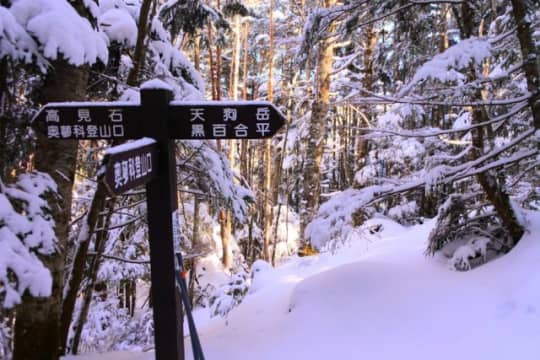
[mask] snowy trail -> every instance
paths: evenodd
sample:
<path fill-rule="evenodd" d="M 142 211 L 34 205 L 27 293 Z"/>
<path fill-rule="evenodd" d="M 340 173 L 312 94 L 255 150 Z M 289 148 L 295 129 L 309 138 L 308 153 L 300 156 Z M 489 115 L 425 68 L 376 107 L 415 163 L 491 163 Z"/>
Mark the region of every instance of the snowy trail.
<path fill-rule="evenodd" d="M 423 255 L 430 224 L 407 229 L 385 223 L 386 230 L 381 240 L 372 242 L 368 251 L 353 247 L 334 257 L 322 256 L 318 259 L 305 260 L 301 259 L 276 270 L 278 280 L 255 294 L 248 296 L 242 305 L 231 313 L 227 321 L 215 321 L 201 328 L 203 346 L 208 359 L 353 359 L 357 358 L 378 359 L 511 359 L 540 359 L 540 243 L 530 234 L 508 255 L 470 272 L 461 273 L 448 270 L 445 264 Z M 533 234 L 540 234 L 540 221 L 536 220 L 531 230 Z M 302 269 L 302 261 L 311 263 Z"/>
<path fill-rule="evenodd" d="M 511 253 L 474 270 L 462 273 L 449 270 L 441 259 L 424 257 L 425 242 L 433 222 L 407 229 L 387 220 L 380 220 L 384 226 L 382 234 L 370 237 L 369 241 L 345 248 L 336 255 L 322 254 L 316 257 L 295 259 L 265 274 L 263 281 L 256 282 L 241 305 L 232 311 L 227 318 L 204 319 L 204 313 L 197 312 L 201 341 L 207 359 L 239 360 L 246 359 L 368 359 L 372 360 L 427 359 L 540 360 L 540 215 L 535 213 L 529 232 Z M 79 360 L 121 360 L 129 358 L 123 353 L 117 356 L 72 358 Z M 138 360 L 154 359 L 152 352 L 129 357 Z M 191 358 L 189 338 L 186 342 L 187 359 Z"/>

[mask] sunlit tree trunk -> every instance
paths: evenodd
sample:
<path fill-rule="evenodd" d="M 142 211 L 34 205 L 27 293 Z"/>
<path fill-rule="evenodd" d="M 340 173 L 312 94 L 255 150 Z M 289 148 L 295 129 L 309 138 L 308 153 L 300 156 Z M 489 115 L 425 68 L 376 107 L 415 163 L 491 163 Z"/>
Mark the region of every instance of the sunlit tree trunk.
<path fill-rule="evenodd" d="M 325 130 L 329 108 L 330 95 L 331 75 L 333 60 L 333 52 L 334 48 L 332 36 L 333 27 L 331 28 L 325 39 L 319 44 L 319 50 L 317 70 L 317 81 L 315 98 L 312 105 L 311 114 L 303 174 L 303 185 L 302 204 L 303 211 L 301 215 L 301 227 L 302 235 L 305 228 L 314 215 L 319 205 L 320 195 L 320 166 L 323 153 L 324 145 Z M 332 6 L 337 2 L 334 0 L 325 0 L 325 8 Z"/>
<path fill-rule="evenodd" d="M 208 40 L 209 44 L 208 49 L 210 77 L 211 90 L 211 94 L 212 100 L 216 100 L 217 98 L 217 87 L 216 72 L 213 53 L 213 49 L 211 45 L 213 43 L 212 28 L 210 21 L 208 24 Z"/>
<path fill-rule="evenodd" d="M 267 261 L 271 261 L 270 245 L 271 235 L 272 213 L 272 173 L 271 139 L 266 139 L 264 146 L 265 161 L 264 184 L 264 203 L 263 250 L 263 258 Z M 274 23 L 273 18 L 274 4 L 274 0 L 270 0 L 269 21 L 269 41 L 268 64 L 268 74 L 267 95 L 268 101 L 273 101 L 273 82 L 274 50 Z"/>

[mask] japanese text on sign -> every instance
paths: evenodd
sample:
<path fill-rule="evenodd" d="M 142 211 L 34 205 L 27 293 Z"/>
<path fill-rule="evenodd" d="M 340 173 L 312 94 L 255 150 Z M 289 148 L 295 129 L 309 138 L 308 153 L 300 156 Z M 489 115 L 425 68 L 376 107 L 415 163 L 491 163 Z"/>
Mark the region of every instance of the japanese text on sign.
<path fill-rule="evenodd" d="M 206 108 L 199 107 L 195 108 L 189 108 L 188 114 L 190 123 L 190 137 L 196 139 L 204 139 L 209 137 L 217 139 L 221 138 L 225 139 L 233 137 L 236 138 L 248 138 L 250 133 L 250 125 L 253 131 L 261 137 L 265 137 L 272 133 L 270 120 L 271 118 L 271 111 L 269 107 L 265 106 L 257 107 L 255 111 L 250 118 L 240 117 L 238 109 L 233 106 L 225 107 L 219 110 L 221 115 L 217 118 L 215 113 L 209 115 Z"/>
<path fill-rule="evenodd" d="M 126 185 L 130 182 L 140 179 L 152 172 L 153 168 L 151 152 L 149 153 L 138 154 L 121 161 L 115 162 L 113 166 L 114 170 L 114 189 L 118 189 Z"/>
<path fill-rule="evenodd" d="M 108 122 L 99 121 L 99 123 L 92 117 L 91 108 L 79 108 L 76 112 L 76 118 L 70 117 L 63 118 L 59 109 L 45 109 L 45 120 L 47 128 L 47 136 L 51 139 L 101 139 L 124 138 L 125 132 L 123 120 L 124 120 L 123 109 L 108 109 Z"/>

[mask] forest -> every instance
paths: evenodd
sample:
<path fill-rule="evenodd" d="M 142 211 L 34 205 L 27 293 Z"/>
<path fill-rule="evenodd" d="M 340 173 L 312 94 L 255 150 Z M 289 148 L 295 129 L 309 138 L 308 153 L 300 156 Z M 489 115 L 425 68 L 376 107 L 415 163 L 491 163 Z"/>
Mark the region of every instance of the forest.
<path fill-rule="evenodd" d="M 175 101 L 270 101 L 287 120 L 276 136 L 262 140 L 179 140 L 175 142 L 179 235 L 192 308 L 205 310 L 210 318 L 224 318 L 242 303 L 255 283 L 255 272 L 289 263 L 292 259 L 336 253 L 390 226 L 386 222 L 374 223 L 371 219 L 385 219 L 409 227 L 432 224 L 421 253 L 426 260 L 443 257 L 448 270 L 467 274 L 509 254 L 528 235 L 536 238 L 526 215 L 540 211 L 540 1 L 533 0 L 0 0 L 0 360 L 57 359 L 64 355 L 121 350 L 152 350 L 154 339 L 146 199 L 144 186 L 113 197 L 98 175 L 106 148 L 123 144 L 123 140 L 56 140 L 36 130 L 32 119 L 46 103 L 72 101 L 141 103 L 141 84 L 157 79 L 171 87 Z"/>

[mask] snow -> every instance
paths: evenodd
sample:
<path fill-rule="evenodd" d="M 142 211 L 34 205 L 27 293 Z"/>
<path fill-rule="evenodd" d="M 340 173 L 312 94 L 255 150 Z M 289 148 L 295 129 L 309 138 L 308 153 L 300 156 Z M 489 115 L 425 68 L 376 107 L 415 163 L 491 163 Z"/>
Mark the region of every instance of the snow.
<path fill-rule="evenodd" d="M 145 82 L 140 86 L 140 89 L 163 89 L 172 91 L 173 89 L 171 86 L 162 80 L 158 79 L 153 79 Z"/>
<path fill-rule="evenodd" d="M 403 96 L 410 92 L 413 87 L 429 79 L 436 80 L 443 83 L 448 82 L 454 82 L 461 84 L 465 79 L 465 75 L 459 71 L 473 63 L 480 64 L 482 61 L 491 56 L 491 45 L 487 39 L 477 38 L 464 39 L 456 45 L 450 47 L 442 53 L 435 56 L 420 67 L 416 72 L 412 80 L 401 90 L 399 95 Z"/>
<path fill-rule="evenodd" d="M 87 64 L 93 64 L 99 60 L 106 64 L 108 56 L 108 50 L 102 34 L 93 29 L 88 20 L 80 16 L 66 0 L 14 0 L 10 10 L 19 23 L 38 41 L 45 57 L 52 60 L 63 57 L 70 63 L 76 66 Z"/>
<path fill-rule="evenodd" d="M 540 340 L 540 272 L 537 265 L 540 260 L 540 213 L 527 212 L 529 231 L 509 254 L 468 272 L 451 271 L 448 267 L 448 259 L 441 257 L 425 257 L 426 238 L 435 223 L 432 219 L 421 225 L 406 228 L 387 219 L 368 220 L 369 225 L 380 223 L 383 229 L 380 233 L 366 235 L 334 254 L 324 253 L 314 257 L 295 258 L 274 269 L 261 262 L 256 262 L 253 286 L 241 304 L 223 318 L 209 319 L 203 309 L 195 313 L 205 357 L 210 359 L 342 359 L 365 358 L 381 360 L 434 358 L 443 360 L 464 359 L 506 360 L 512 358 L 523 360 L 537 360 Z M 153 359 L 154 353 L 113 353 L 104 355 L 68 357 L 64 360 L 92 360 Z M 190 353 L 189 338 L 185 339 L 186 352 Z"/>
<path fill-rule="evenodd" d="M 119 153 L 128 151 L 156 143 L 155 139 L 145 137 L 140 139 L 129 142 L 106 149 L 104 153 L 106 155 L 110 155 L 117 154 Z"/>
<path fill-rule="evenodd" d="M 40 54 L 38 50 L 38 46 L 34 40 L 16 20 L 12 13 L 6 7 L 0 7 L 0 59 L 6 56 L 8 57 L 22 61 L 27 64 L 32 62 L 35 58 L 37 64 L 41 71 L 45 72 L 48 63 Z"/>
<path fill-rule="evenodd" d="M 21 302 L 21 297 L 27 290 L 31 296 L 50 296 L 52 287 L 52 279 L 48 270 L 41 262 L 36 255 L 52 255 L 56 250 L 56 239 L 53 228 L 55 224 L 48 214 L 48 206 L 46 202 L 41 196 L 48 191 L 56 192 L 56 185 L 50 176 L 40 173 L 27 173 L 19 176 L 17 183 L 13 186 L 4 186 L 0 180 L 0 309 L 13 307 Z M 22 210 L 16 211 L 11 204 L 15 201 L 21 203 Z"/>
<path fill-rule="evenodd" d="M 125 44 L 130 47 L 134 47 L 136 43 L 138 29 L 135 21 L 131 15 L 126 11 L 114 8 L 112 8 L 99 16 L 99 25 L 109 39 L 111 41 L 115 41 L 121 44 Z"/>

